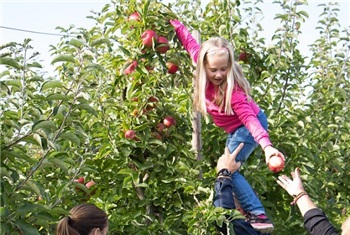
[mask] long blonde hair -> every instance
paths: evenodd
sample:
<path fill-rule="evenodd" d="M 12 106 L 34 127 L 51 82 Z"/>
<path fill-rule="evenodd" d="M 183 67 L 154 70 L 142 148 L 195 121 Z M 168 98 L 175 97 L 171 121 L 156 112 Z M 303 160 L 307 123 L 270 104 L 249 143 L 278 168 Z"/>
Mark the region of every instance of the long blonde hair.
<path fill-rule="evenodd" d="M 74 207 L 70 210 L 70 215 L 66 216 L 62 219 L 61 219 L 56 228 L 56 235 L 73 235 L 88 234 L 95 228 L 99 228 L 102 232 L 108 225 L 108 220 L 107 216 L 105 212 L 94 205 L 90 204 L 81 204 Z"/>
<path fill-rule="evenodd" d="M 220 86 L 218 90 L 215 95 L 215 104 L 220 107 L 220 111 L 224 108 L 225 114 L 230 115 L 234 114 L 231 103 L 232 94 L 236 84 L 246 93 L 248 100 L 251 100 L 250 96 L 251 90 L 250 85 L 248 81 L 244 76 L 241 66 L 234 60 L 234 54 L 233 49 L 230 43 L 225 39 L 221 37 L 213 37 L 202 44 L 198 58 L 196 70 L 196 76 L 194 90 L 194 109 L 200 112 L 205 116 L 207 115 L 206 94 L 208 83 L 207 75 L 205 68 L 207 61 L 207 53 L 215 48 L 220 49 L 226 49 L 229 53 L 228 69 L 227 78 Z M 224 91 L 222 94 L 219 90 Z"/>

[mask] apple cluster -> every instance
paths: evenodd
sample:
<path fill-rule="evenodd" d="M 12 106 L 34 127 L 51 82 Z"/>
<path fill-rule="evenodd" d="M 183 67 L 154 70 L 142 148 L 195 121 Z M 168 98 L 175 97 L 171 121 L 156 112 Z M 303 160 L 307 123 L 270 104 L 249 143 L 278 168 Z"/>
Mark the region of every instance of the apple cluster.
<path fill-rule="evenodd" d="M 153 50 L 161 54 L 166 54 L 169 49 L 170 49 L 170 45 L 168 39 L 164 36 L 158 35 L 155 31 L 151 29 L 146 29 L 141 35 L 141 39 L 144 50 L 155 49 Z M 174 74 L 178 71 L 180 63 L 178 59 L 174 58 L 171 58 L 167 60 L 165 64 L 167 68 L 167 72 L 170 74 Z M 132 74 L 136 69 L 138 65 L 137 59 L 133 61 L 130 61 L 125 65 L 126 67 L 123 74 L 127 75 Z M 134 12 L 128 16 L 130 17 L 128 18 L 129 22 L 136 21 L 134 22 L 139 22 L 141 21 L 141 17 L 139 13 L 138 12 Z M 151 65 L 146 65 L 146 70 L 150 71 L 154 69 Z"/>
<path fill-rule="evenodd" d="M 90 195 L 94 195 L 96 191 L 96 188 L 93 187 L 97 184 L 92 180 L 91 180 L 85 183 L 85 179 L 82 175 L 82 177 L 78 177 L 80 178 L 74 180 L 76 183 L 81 184 L 84 188 L 85 186 L 87 190 L 91 190 L 90 191 L 88 194 L 90 197 Z M 76 186 L 75 188 L 77 192 L 83 192 L 83 191 L 80 187 Z"/>

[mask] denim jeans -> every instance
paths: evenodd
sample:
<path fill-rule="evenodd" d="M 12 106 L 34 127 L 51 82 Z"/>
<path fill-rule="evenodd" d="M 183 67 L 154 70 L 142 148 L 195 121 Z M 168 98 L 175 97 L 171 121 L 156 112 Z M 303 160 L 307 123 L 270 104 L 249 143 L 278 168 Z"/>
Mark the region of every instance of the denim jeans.
<path fill-rule="evenodd" d="M 265 209 L 252 188 L 245 178 L 241 175 L 239 171 L 235 171 L 231 176 L 232 180 L 232 189 L 236 196 L 244 211 L 257 215 L 261 214 L 265 214 Z M 238 146 L 242 141 L 244 144 L 244 146 L 237 156 L 235 161 L 245 162 L 253 151 L 258 145 L 249 131 L 245 126 L 242 126 L 234 132 L 229 134 L 225 145 L 229 148 L 231 154 Z M 267 130 L 268 126 L 267 118 L 263 111 L 260 111 L 257 116 L 262 126 Z"/>
<path fill-rule="evenodd" d="M 214 188 L 215 190 L 215 195 L 213 203 L 215 207 L 222 207 L 226 209 L 234 209 L 235 207 L 232 191 L 232 179 L 228 178 L 223 178 L 219 179 L 216 179 Z M 243 219 L 231 219 L 229 228 L 234 230 L 235 235 L 259 235 L 263 234 L 254 229 L 251 224 L 247 222 Z M 222 227 L 216 225 L 222 234 L 228 235 L 228 229 L 226 223 L 223 223 Z"/>

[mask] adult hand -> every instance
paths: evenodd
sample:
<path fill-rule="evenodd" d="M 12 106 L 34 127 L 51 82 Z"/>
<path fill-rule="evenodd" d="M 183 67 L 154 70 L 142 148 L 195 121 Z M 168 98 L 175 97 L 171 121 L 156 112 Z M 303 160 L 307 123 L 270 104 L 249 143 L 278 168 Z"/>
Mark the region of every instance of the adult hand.
<path fill-rule="evenodd" d="M 217 166 L 217 172 L 224 168 L 228 169 L 232 173 L 239 169 L 241 165 L 241 162 L 236 162 L 236 158 L 240 150 L 243 148 L 244 144 L 242 143 L 230 154 L 228 147 L 225 148 L 225 153 L 218 159 Z"/>
<path fill-rule="evenodd" d="M 286 175 L 282 175 L 278 177 L 277 183 L 284 189 L 292 196 L 295 196 L 302 192 L 305 192 L 300 176 L 300 169 L 297 167 L 294 172 L 291 173 L 293 180 L 292 180 L 288 177 Z"/>
<path fill-rule="evenodd" d="M 268 164 L 270 159 L 272 156 L 276 156 L 281 157 L 285 162 L 285 158 L 284 156 L 280 151 L 275 148 L 271 146 L 266 146 L 264 150 L 265 154 L 265 158 L 266 164 Z"/>

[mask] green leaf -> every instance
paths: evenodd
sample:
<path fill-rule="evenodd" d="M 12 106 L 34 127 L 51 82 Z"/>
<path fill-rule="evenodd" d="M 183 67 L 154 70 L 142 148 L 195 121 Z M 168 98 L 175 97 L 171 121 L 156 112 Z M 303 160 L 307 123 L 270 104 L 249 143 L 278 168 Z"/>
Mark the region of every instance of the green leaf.
<path fill-rule="evenodd" d="M 42 68 L 42 65 L 41 64 L 37 62 L 34 62 L 26 65 L 29 67 Z"/>
<path fill-rule="evenodd" d="M 65 162 L 60 159 L 56 158 L 50 158 L 48 161 L 52 163 L 57 167 L 61 168 L 63 171 L 67 172 L 68 170 L 67 165 L 66 167 Z"/>
<path fill-rule="evenodd" d="M 69 98 L 65 95 L 61 94 L 50 94 L 50 95 L 46 97 L 46 101 L 55 100 L 62 100 L 67 101 L 68 99 Z"/>
<path fill-rule="evenodd" d="M 83 109 L 87 111 L 88 113 L 92 114 L 97 117 L 98 116 L 96 110 L 89 105 L 84 103 L 85 104 L 80 104 L 75 107 L 78 109 Z"/>
<path fill-rule="evenodd" d="M 106 72 L 103 66 L 102 66 L 98 64 L 89 64 L 86 68 L 88 71 L 97 70 L 103 73 L 107 73 Z"/>
<path fill-rule="evenodd" d="M 59 137 L 59 139 L 66 139 L 74 143 L 79 146 L 80 144 L 80 140 L 74 133 L 70 132 L 65 132 L 67 133 L 62 133 Z"/>
<path fill-rule="evenodd" d="M 127 56 L 131 56 L 130 51 L 125 48 L 121 46 L 117 47 Z"/>
<path fill-rule="evenodd" d="M 46 90 L 46 89 L 58 87 L 57 88 L 62 87 L 62 85 L 63 85 L 61 81 L 57 80 L 51 80 L 53 81 L 48 81 L 43 84 L 41 90 L 42 91 Z"/>
<path fill-rule="evenodd" d="M 37 122 L 33 125 L 32 130 L 34 132 L 40 129 L 43 129 L 44 131 L 48 131 L 55 130 L 56 129 L 56 125 L 53 121 L 41 120 Z"/>
<path fill-rule="evenodd" d="M 40 235 L 39 231 L 33 226 L 22 220 L 18 220 L 20 221 L 16 221 L 16 223 L 20 228 L 24 234 L 29 235 Z"/>
<path fill-rule="evenodd" d="M 21 66 L 16 60 L 9 57 L 0 57 L 0 64 L 7 65 L 13 67 L 17 69 L 21 69 Z"/>
<path fill-rule="evenodd" d="M 74 56 L 70 55 L 59 55 L 55 57 L 51 62 L 51 64 L 53 64 L 57 62 L 70 62 L 75 63 L 75 59 Z"/>
<path fill-rule="evenodd" d="M 106 38 L 101 38 L 94 40 L 91 42 L 91 46 L 94 47 L 95 47 L 102 44 L 110 44 L 110 40 Z"/>
<path fill-rule="evenodd" d="M 33 192 L 37 194 L 38 195 L 40 195 L 40 190 L 36 184 L 32 181 L 31 180 L 27 180 L 25 184 L 27 187 L 29 189 Z"/>
<path fill-rule="evenodd" d="M 72 38 L 69 43 L 70 44 L 74 46 L 74 47 L 81 48 L 84 46 L 84 42 L 75 38 Z"/>

